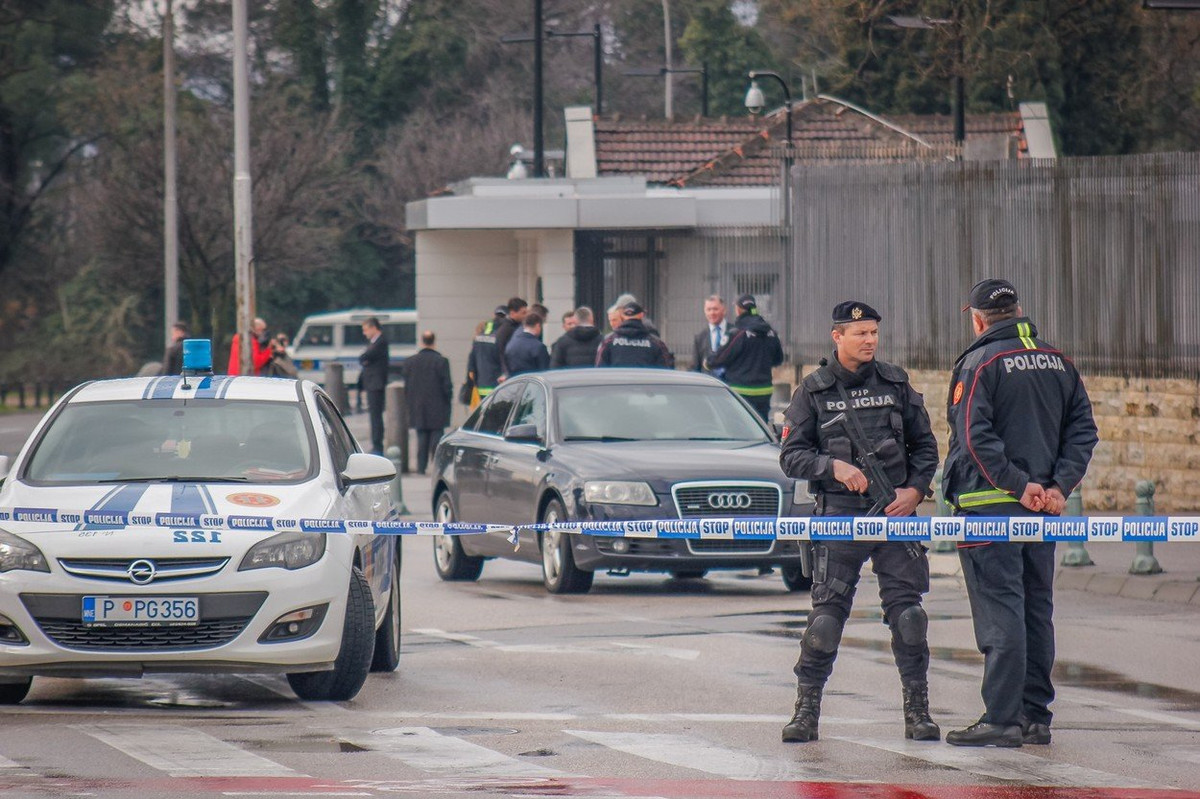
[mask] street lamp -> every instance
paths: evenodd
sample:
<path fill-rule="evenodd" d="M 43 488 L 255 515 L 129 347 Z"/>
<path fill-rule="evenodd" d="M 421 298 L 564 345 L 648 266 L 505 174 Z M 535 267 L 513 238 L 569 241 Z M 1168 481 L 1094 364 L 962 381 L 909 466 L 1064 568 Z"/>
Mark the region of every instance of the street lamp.
<path fill-rule="evenodd" d="M 777 72 L 753 70 L 747 73 L 751 82 L 744 99 L 744 105 L 753 116 L 759 113 L 766 107 L 765 96 L 757 82 L 757 78 L 769 78 L 777 82 L 783 91 L 785 99 L 786 137 L 784 142 L 783 169 L 781 184 L 781 227 L 783 243 L 783 298 L 784 320 L 787 338 L 790 342 L 793 331 L 792 320 L 792 303 L 794 278 L 790 186 L 793 161 L 793 123 L 792 116 L 793 106 L 792 95 L 786 82 Z"/>
<path fill-rule="evenodd" d="M 906 29 L 931 30 L 944 26 L 953 26 L 955 38 L 955 77 L 954 137 L 956 143 L 961 146 L 965 140 L 965 89 L 963 72 L 965 63 L 964 54 L 964 36 L 959 22 L 955 19 L 905 16 L 888 16 L 887 18 L 894 27 Z M 1144 0 L 1149 3 L 1155 0 Z"/>

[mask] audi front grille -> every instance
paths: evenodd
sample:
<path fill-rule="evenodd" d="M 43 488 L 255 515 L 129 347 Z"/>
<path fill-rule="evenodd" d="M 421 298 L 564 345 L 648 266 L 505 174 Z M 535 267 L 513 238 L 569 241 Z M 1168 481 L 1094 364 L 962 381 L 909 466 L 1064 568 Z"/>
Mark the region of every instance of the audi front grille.
<path fill-rule="evenodd" d="M 722 482 L 680 483 L 671 487 L 679 518 L 732 517 L 764 516 L 777 518 L 781 511 L 782 494 L 777 483 L 743 481 L 720 481 Z M 685 542 L 691 554 L 704 556 L 737 555 L 769 555 L 775 550 L 774 540 L 732 540 L 728 539 L 694 540 L 690 539 Z"/>

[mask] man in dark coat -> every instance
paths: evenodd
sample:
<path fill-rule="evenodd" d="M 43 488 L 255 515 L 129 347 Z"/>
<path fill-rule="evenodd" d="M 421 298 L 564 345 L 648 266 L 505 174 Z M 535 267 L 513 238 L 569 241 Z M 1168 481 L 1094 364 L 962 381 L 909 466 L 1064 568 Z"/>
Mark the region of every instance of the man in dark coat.
<path fill-rule="evenodd" d="M 565 333 L 554 342 L 551 351 L 550 369 L 595 366 L 596 352 L 604 335 L 595 325 L 593 311 L 588 306 L 581 306 L 569 317 L 575 324 L 567 328 Z"/>
<path fill-rule="evenodd" d="M 733 333 L 732 326 L 727 319 L 727 308 L 724 298 L 715 294 L 707 297 L 702 308 L 707 321 L 705 329 L 694 336 L 695 356 L 693 366 L 693 371 L 706 371 L 705 360 L 710 356 L 716 354 L 729 339 Z M 719 378 L 723 378 L 724 368 L 719 368 L 712 373 Z"/>
<path fill-rule="evenodd" d="M 523 321 L 530 311 L 528 302 L 519 297 L 511 297 L 506 304 L 507 314 L 494 331 L 501 364 L 501 374 L 506 377 L 510 375 L 510 370 L 506 358 L 506 351 L 508 342 L 522 326 Z"/>
<path fill-rule="evenodd" d="M 645 311 L 637 302 L 628 302 L 622 310 L 622 323 L 602 341 L 596 356 L 596 366 L 607 367 L 640 367 L 673 368 L 673 355 L 662 340 L 648 329 L 644 322 Z"/>
<path fill-rule="evenodd" d="M 417 353 L 405 360 L 402 368 L 405 381 L 405 393 L 409 426 L 417 430 L 417 471 L 424 475 L 430 458 L 451 418 L 452 386 L 449 361 L 434 349 L 435 334 L 429 330 L 422 332 L 421 341 L 422 347 Z"/>
<path fill-rule="evenodd" d="M 542 327 L 542 318 L 538 313 L 531 312 L 525 316 L 521 329 L 514 334 L 509 341 L 505 351 L 509 377 L 528 372 L 543 371 L 549 368 L 550 356 L 540 338 Z"/>
<path fill-rule="evenodd" d="M 772 369 L 783 362 L 783 354 L 778 335 L 758 313 L 755 297 L 744 293 L 736 300 L 737 316 L 735 332 L 716 353 L 707 358 L 705 365 L 715 373 L 720 369 L 724 371 L 722 378 L 730 387 L 756 409 L 765 421 L 769 421 L 771 398 L 773 392 Z"/>
<path fill-rule="evenodd" d="M 361 368 L 360 379 L 363 391 L 367 394 L 372 454 L 382 455 L 384 434 L 383 416 L 389 361 L 389 346 L 377 317 L 371 316 L 362 325 L 362 332 L 368 343 L 367 347 L 359 357 Z"/>
<path fill-rule="evenodd" d="M 183 322 L 177 322 L 172 325 L 171 342 L 165 353 L 161 375 L 177 375 L 181 373 L 183 360 L 182 343 L 189 335 L 188 326 Z"/>

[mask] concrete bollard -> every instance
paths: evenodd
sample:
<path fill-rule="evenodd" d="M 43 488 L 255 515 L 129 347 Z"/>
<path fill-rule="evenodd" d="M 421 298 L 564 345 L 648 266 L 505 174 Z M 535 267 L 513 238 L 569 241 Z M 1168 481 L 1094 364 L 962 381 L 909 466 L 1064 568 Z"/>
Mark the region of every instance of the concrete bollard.
<path fill-rule="evenodd" d="M 342 363 L 332 362 L 326 363 L 324 383 L 325 391 L 341 414 L 346 415 L 349 411 L 348 396 L 344 380 L 344 367 Z"/>
<path fill-rule="evenodd" d="M 1088 566 L 1094 564 L 1083 542 L 1073 541 L 1068 543 L 1068 547 L 1062 558 L 1061 565 L 1066 566 Z M 1069 517 L 1079 517 L 1083 515 L 1082 506 L 1081 485 L 1066 499 L 1065 515 Z"/>
<path fill-rule="evenodd" d="M 1135 555 L 1129 570 L 1129 574 L 1140 574 L 1144 575 L 1161 573 L 1163 570 L 1153 553 L 1153 542 L 1137 542 Z M 1153 497 L 1156 489 L 1154 483 L 1148 480 L 1142 480 L 1137 483 L 1135 487 L 1136 500 L 1135 505 L 1135 514 L 1139 516 L 1153 516 L 1155 511 Z"/>
<path fill-rule="evenodd" d="M 394 446 L 390 446 L 385 449 L 387 459 L 392 461 L 396 468 L 396 474 L 391 484 L 391 492 L 393 501 L 399 514 L 404 515 L 409 515 L 409 511 L 404 503 L 402 483 L 401 460 L 401 455 L 399 447 Z"/>
<path fill-rule="evenodd" d="M 384 430 L 385 450 L 395 445 L 399 453 L 399 472 L 409 473 L 409 435 L 405 386 L 404 381 L 390 382 L 386 387 L 384 421 Z"/>
<path fill-rule="evenodd" d="M 942 490 L 942 470 L 940 467 L 935 474 L 934 485 L 935 512 L 938 517 L 948 517 L 953 515 Z M 954 552 L 958 549 L 955 541 L 937 541 L 932 543 L 931 550 L 938 553 Z"/>

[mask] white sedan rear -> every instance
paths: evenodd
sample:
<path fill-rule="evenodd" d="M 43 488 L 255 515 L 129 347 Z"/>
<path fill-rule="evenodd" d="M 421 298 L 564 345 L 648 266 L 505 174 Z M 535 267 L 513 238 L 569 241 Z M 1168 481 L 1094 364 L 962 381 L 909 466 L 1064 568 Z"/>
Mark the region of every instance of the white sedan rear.
<path fill-rule="evenodd" d="M 34 676 L 137 676 L 151 672 L 283 672 L 301 698 L 347 700 L 357 694 L 370 670 L 394 670 L 400 651 L 399 549 L 393 536 L 276 531 L 269 519 L 386 520 L 395 515 L 388 484 L 396 472 L 389 460 L 361 453 L 330 398 L 311 382 L 269 378 L 200 375 L 96 381 L 67 393 L 45 417 L 15 460 L 0 491 L 0 704 L 22 701 Z M 203 516 L 229 517 L 225 529 L 215 529 Z M 130 525 L 130 516 L 154 517 L 155 526 Z M 82 511 L 82 521 L 63 515 Z"/>

